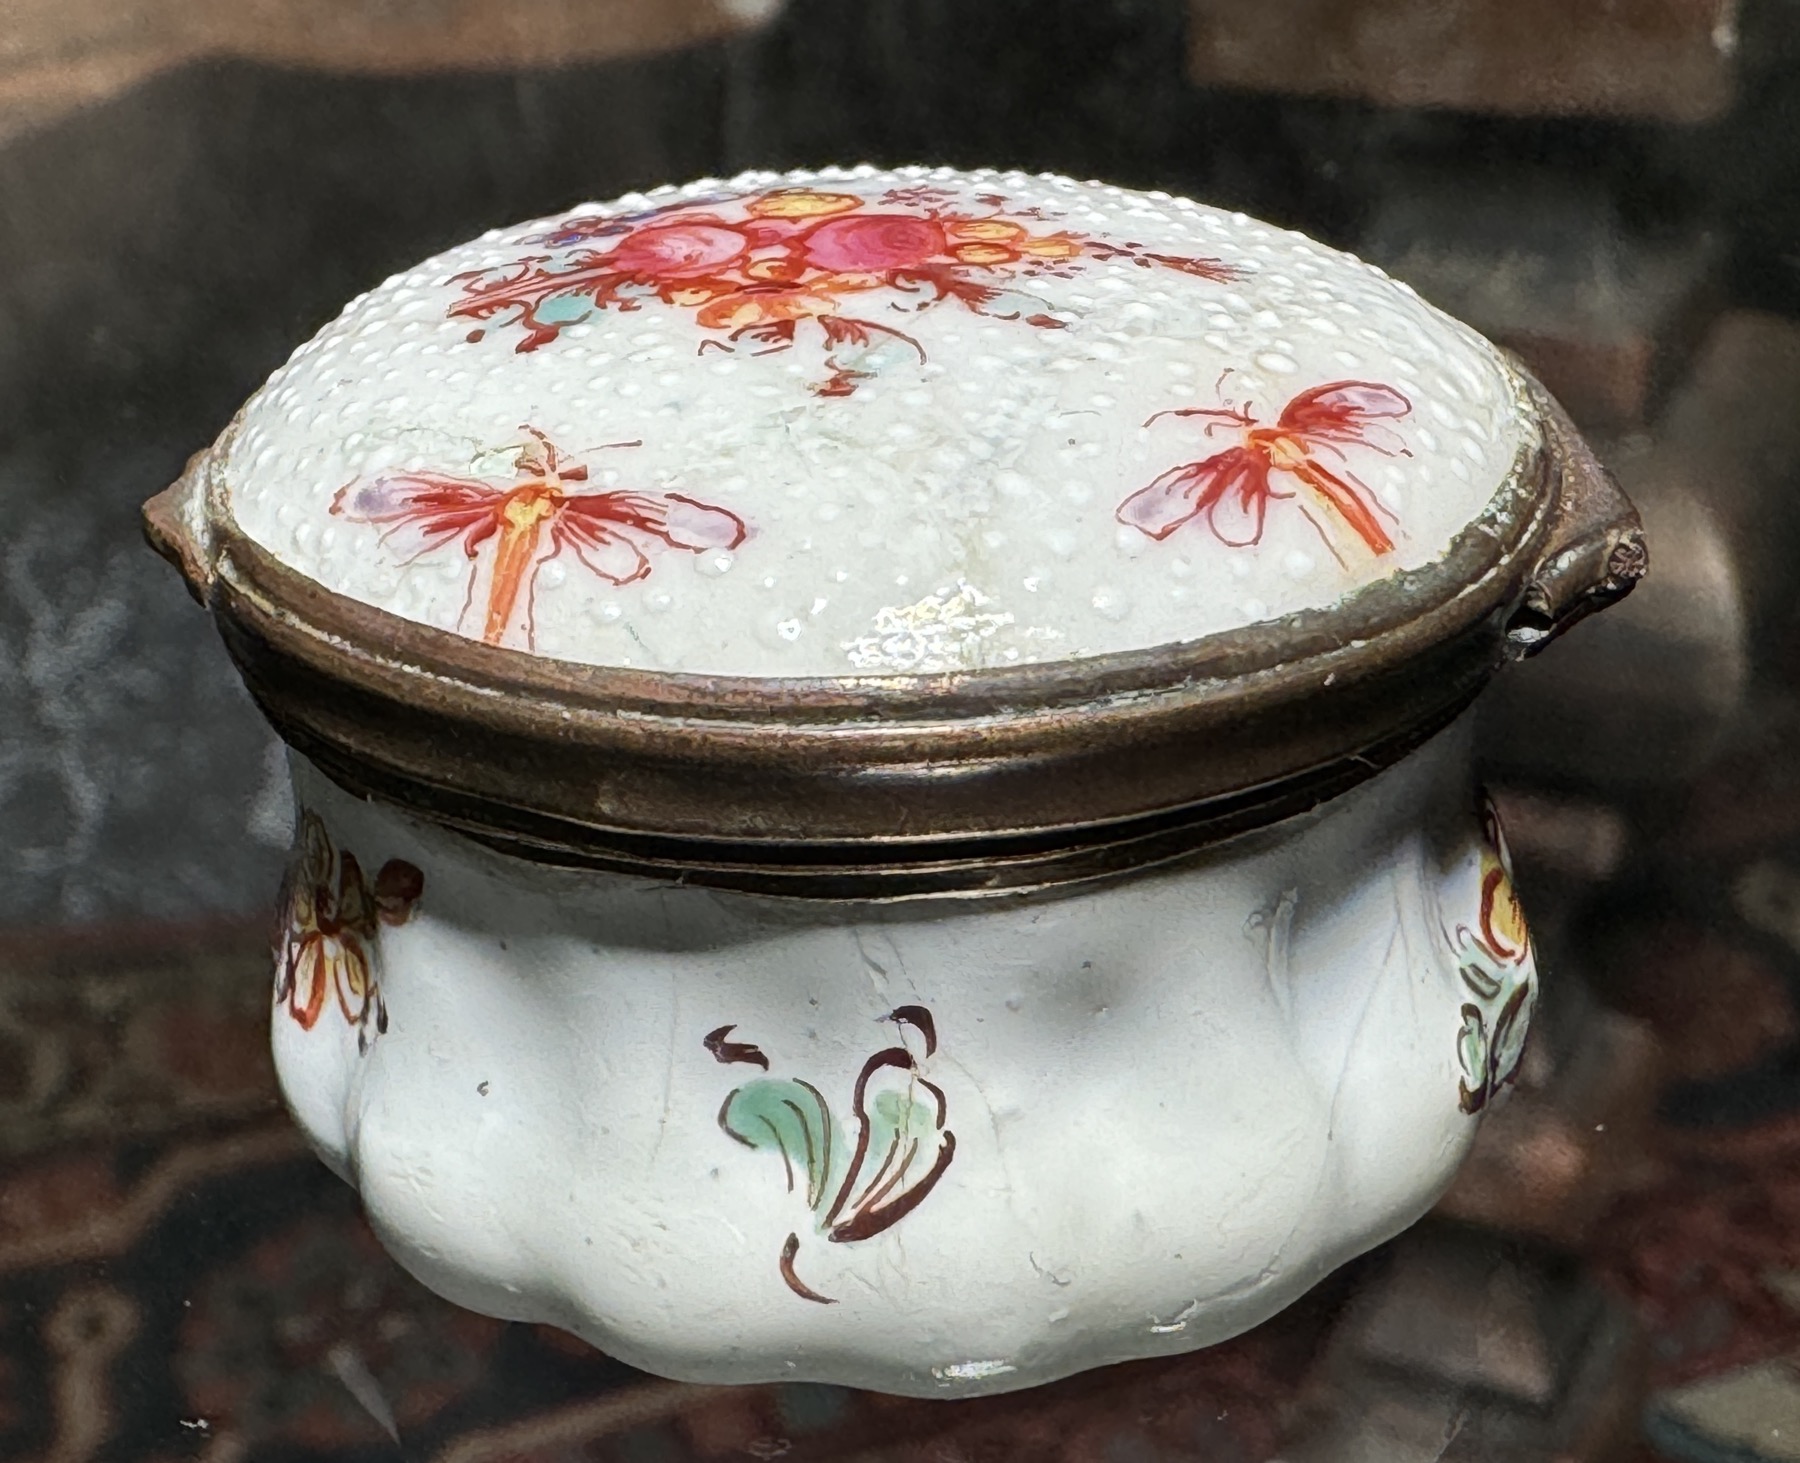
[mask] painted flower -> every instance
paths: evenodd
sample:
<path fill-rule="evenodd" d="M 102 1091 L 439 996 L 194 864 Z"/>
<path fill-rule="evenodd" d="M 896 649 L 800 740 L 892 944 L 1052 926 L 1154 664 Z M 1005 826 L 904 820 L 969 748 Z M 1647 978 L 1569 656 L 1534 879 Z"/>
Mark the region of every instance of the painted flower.
<path fill-rule="evenodd" d="M 1452 938 L 1460 957 L 1459 975 L 1470 999 L 1462 1005 L 1458 1049 L 1461 1072 L 1460 1104 L 1464 1113 L 1479 1113 L 1498 1090 L 1516 1077 L 1536 1002 L 1535 960 L 1531 940 L 1512 879 L 1510 859 L 1496 811 L 1490 802 L 1484 808 L 1484 836 L 1479 861 L 1479 898 L 1475 924 L 1458 926 Z"/>
<path fill-rule="evenodd" d="M 1530 936 L 1512 877 L 1510 857 L 1495 809 L 1489 804 L 1484 811 L 1485 837 L 1482 849 L 1481 870 L 1482 876 L 1479 924 L 1482 945 L 1497 959 L 1515 965 L 1523 963 L 1531 954 Z"/>
<path fill-rule="evenodd" d="M 946 250 L 948 242 L 943 226 L 934 219 L 914 215 L 874 213 L 831 219 L 811 231 L 804 240 L 804 257 L 809 264 L 828 272 L 874 272 L 918 268 Z"/>
<path fill-rule="evenodd" d="M 814 1217 L 816 1231 L 830 1243 L 854 1243 L 880 1234 L 904 1218 L 930 1194 L 954 1159 L 956 1138 L 947 1128 L 947 1101 L 943 1090 L 922 1075 L 921 1063 L 936 1053 L 935 1020 L 923 1006 L 903 1006 L 884 1016 L 904 1034 L 911 1032 L 920 1050 L 918 1056 L 904 1044 L 881 1049 L 865 1061 L 855 1082 L 850 1107 L 856 1138 L 848 1145 L 823 1093 L 804 1079 L 756 1079 L 730 1091 L 721 1106 L 717 1120 L 723 1132 L 743 1147 L 780 1157 L 789 1193 L 799 1193 Z M 753 1065 L 769 1071 L 768 1057 L 755 1045 L 730 1040 L 734 1025 L 709 1032 L 703 1043 L 719 1063 Z M 802 1242 L 797 1232 L 789 1234 L 777 1266 L 783 1281 L 801 1298 L 823 1304 L 836 1303 L 804 1283 L 794 1265 Z"/>
<path fill-rule="evenodd" d="M 1068 232 L 1034 237 L 1020 224 L 998 218 L 955 221 L 948 226 L 951 255 L 961 263 L 991 267 L 1027 260 L 1057 261 L 1074 258 L 1082 252 L 1081 244 Z"/>
<path fill-rule="evenodd" d="M 747 252 L 749 245 L 742 230 L 699 221 L 661 225 L 632 231 L 607 257 L 612 269 L 649 280 L 678 279 L 704 276 L 732 266 Z"/>
<path fill-rule="evenodd" d="M 1215 259 L 1160 254 L 1135 243 L 1093 240 L 1066 230 L 1034 234 L 1023 220 L 1045 217 L 1037 208 L 1006 216 L 1006 199 L 995 194 L 961 202 L 994 211 L 979 215 L 958 211 L 956 194 L 929 186 L 890 190 L 876 203 L 854 194 L 796 186 L 736 199 L 712 197 L 626 217 L 574 219 L 531 241 L 556 252 L 455 277 L 463 297 L 450 307 L 451 316 L 520 327 L 517 351 L 533 351 L 599 311 L 643 309 L 649 300 L 696 312 L 696 324 L 709 334 L 699 347 L 769 353 L 794 347 L 803 322 L 821 323 L 827 373 L 812 389 L 823 395 L 846 395 L 899 351 L 844 352 L 882 337 L 904 345 L 923 362 L 924 348 L 894 326 L 845 311 L 846 299 L 886 289 L 888 309 L 910 315 L 952 300 L 971 312 L 1051 330 L 1064 327 L 1046 302 L 1020 294 L 1019 282 L 1066 272 L 1082 258 L 1125 261 L 1217 281 L 1236 279 L 1240 271 Z"/>
<path fill-rule="evenodd" d="M 676 493 L 570 492 L 567 485 L 587 480 L 586 465 L 567 465 L 544 433 L 525 426 L 529 439 L 516 458 L 517 481 L 504 485 L 434 473 L 401 471 L 354 482 L 339 490 L 329 511 L 354 521 L 386 527 L 383 540 L 404 532 L 413 540 L 406 562 L 459 541 L 471 565 L 465 616 L 473 600 L 483 545 L 493 542 L 481 639 L 498 646 L 522 617 L 527 645 L 535 639 L 531 594 L 539 567 L 565 550 L 596 576 L 620 586 L 646 577 L 653 567 L 647 549 L 656 544 L 694 552 L 737 548 L 748 534 L 744 521 L 731 511 Z"/>
<path fill-rule="evenodd" d="M 838 313 L 843 306 L 836 294 L 804 289 L 761 289 L 735 292 L 710 301 L 698 310 L 696 319 L 704 327 L 729 331 L 741 338 L 754 328 L 822 317 Z"/>
<path fill-rule="evenodd" d="M 353 853 L 336 849 L 320 816 L 307 809 L 301 815 L 294 854 L 283 885 L 275 950 L 275 999 L 303 1029 L 311 1030 L 332 1002 L 357 1033 L 361 1051 L 387 1027 L 387 1013 L 379 987 L 376 963 L 380 928 L 406 923 L 423 891 L 423 874 L 414 864 L 398 859 L 386 861 L 370 882 Z"/>
<path fill-rule="evenodd" d="M 852 211 L 862 207 L 865 201 L 860 195 L 829 192 L 805 188 L 776 189 L 745 202 L 745 212 L 755 218 L 810 221 Z"/>

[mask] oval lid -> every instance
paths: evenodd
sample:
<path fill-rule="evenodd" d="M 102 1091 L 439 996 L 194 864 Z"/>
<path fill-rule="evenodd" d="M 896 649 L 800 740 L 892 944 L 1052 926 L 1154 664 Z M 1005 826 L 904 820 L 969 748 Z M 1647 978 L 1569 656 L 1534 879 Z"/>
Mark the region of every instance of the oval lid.
<path fill-rule="evenodd" d="M 1635 517 L 1535 383 L 1485 341 L 1370 267 L 1297 235 L 1181 199 L 1046 176 L 867 168 L 702 181 L 493 232 L 364 294 L 290 359 L 148 515 L 152 536 L 214 608 L 247 680 L 284 735 L 342 780 L 526 853 L 786 892 L 888 894 L 1024 886 L 1139 864 L 1309 806 L 1392 760 L 1458 712 L 1501 661 L 1627 588 L 1644 567 Z"/>

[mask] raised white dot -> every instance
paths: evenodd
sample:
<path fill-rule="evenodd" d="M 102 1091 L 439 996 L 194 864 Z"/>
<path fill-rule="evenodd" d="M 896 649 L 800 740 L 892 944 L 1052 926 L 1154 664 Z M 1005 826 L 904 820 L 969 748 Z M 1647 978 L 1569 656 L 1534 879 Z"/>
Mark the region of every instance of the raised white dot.
<path fill-rule="evenodd" d="M 983 268 L 993 307 L 872 283 L 834 296 L 838 325 L 803 315 L 754 336 L 698 323 L 707 300 L 629 283 L 612 306 L 573 294 L 544 302 L 542 320 L 578 315 L 520 352 L 528 327 L 513 305 L 478 320 L 449 314 L 470 269 L 504 281 L 532 254 L 566 267 L 595 241 L 544 242 L 568 222 L 699 198 L 710 216 L 735 217 L 732 198 L 802 176 L 767 174 L 646 194 L 499 231 L 410 270 L 360 299 L 302 348 L 247 410 L 224 476 L 244 531 L 326 586 L 418 619 L 479 636 L 499 539 L 460 526 L 416 559 L 428 510 L 395 527 L 329 512 L 334 494 L 386 474 L 442 475 L 493 501 L 526 480 L 524 423 L 589 471 L 568 492 L 630 494 L 640 506 L 600 520 L 627 541 L 579 553 L 542 537 L 519 606 L 532 605 L 540 651 L 569 659 L 758 674 L 843 673 L 843 647 L 867 633 L 880 590 L 902 607 L 936 601 L 946 627 L 980 621 L 978 664 L 1017 664 L 1185 638 L 1333 601 L 1381 575 L 1431 562 L 1489 498 L 1533 424 L 1489 347 L 1365 267 L 1295 236 L 1194 204 L 1052 179 L 914 170 L 910 186 L 934 177 L 956 212 L 965 189 L 1003 195 L 977 214 L 1040 207 L 1020 221 L 1032 235 L 1068 230 L 1162 252 L 1221 258 L 1243 272 L 1227 283 L 1135 261 L 1078 255 L 1044 269 Z M 1368 556 L 1343 521 L 1290 471 L 1275 471 L 1257 544 L 1239 547 L 1249 504 L 1198 504 L 1219 470 L 1206 462 L 1247 444 L 1242 420 L 1160 415 L 1166 408 L 1236 410 L 1271 428 L 1302 390 L 1342 379 L 1393 386 L 1412 406 L 1355 436 L 1312 441 L 1314 460 L 1368 487 L 1397 544 L 1391 555 Z M 817 174 L 875 199 L 897 176 L 868 169 Z M 637 550 L 648 572 L 616 592 L 593 565 L 625 566 Z M 919 346 L 876 332 L 861 342 L 839 328 L 853 321 L 892 326 Z M 1136 497 L 1156 482 L 1167 501 Z"/>

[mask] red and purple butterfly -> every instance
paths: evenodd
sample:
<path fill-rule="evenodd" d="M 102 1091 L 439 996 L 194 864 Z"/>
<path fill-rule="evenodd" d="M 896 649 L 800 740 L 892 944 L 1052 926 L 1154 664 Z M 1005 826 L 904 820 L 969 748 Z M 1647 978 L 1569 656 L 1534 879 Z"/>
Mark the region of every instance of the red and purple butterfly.
<path fill-rule="evenodd" d="M 495 540 L 481 639 L 500 645 L 519 615 L 522 591 L 524 628 L 528 645 L 533 634 L 531 594 L 539 567 L 567 550 L 595 575 L 619 586 L 646 577 L 652 568 L 645 546 L 656 541 L 693 552 L 737 548 L 748 534 L 745 522 L 731 511 L 671 492 L 654 496 L 626 491 L 575 493 L 567 485 L 587 480 L 587 466 L 564 464 L 556 446 L 538 429 L 523 426 L 530 439 L 515 459 L 519 480 L 508 485 L 427 472 L 386 473 L 347 485 L 336 494 L 330 511 L 353 521 L 388 526 L 383 540 L 406 529 L 417 535 L 409 561 L 459 540 L 471 566 L 465 616 L 474 597 L 482 545 Z"/>
<path fill-rule="evenodd" d="M 1386 423 L 1412 411 L 1408 398 L 1390 386 L 1360 381 L 1335 381 L 1304 390 L 1288 401 L 1273 425 L 1263 425 L 1246 407 L 1190 408 L 1157 413 L 1145 422 L 1146 427 L 1164 417 L 1205 418 L 1207 435 L 1224 425 L 1242 429 L 1241 442 L 1207 457 L 1175 466 L 1123 501 L 1116 519 L 1160 541 L 1201 516 L 1220 541 L 1238 548 L 1260 542 L 1270 501 L 1298 496 L 1276 486 L 1278 473 L 1296 480 L 1379 556 L 1395 547 L 1382 518 L 1392 518 L 1370 489 L 1345 468 L 1326 466 L 1320 456 L 1344 459 L 1346 447 L 1363 447 L 1388 456 L 1410 455 L 1403 439 Z M 1330 544 L 1323 525 L 1306 513 Z"/>

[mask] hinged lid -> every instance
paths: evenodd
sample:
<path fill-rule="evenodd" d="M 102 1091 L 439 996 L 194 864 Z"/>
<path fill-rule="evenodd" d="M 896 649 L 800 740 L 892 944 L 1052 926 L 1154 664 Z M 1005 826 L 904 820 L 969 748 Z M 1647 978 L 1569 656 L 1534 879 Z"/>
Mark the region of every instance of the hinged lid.
<path fill-rule="evenodd" d="M 802 893 L 1015 887 L 1142 862 L 1301 807 L 1366 775 L 1454 715 L 1499 662 L 1642 573 L 1634 518 L 1537 387 L 1486 342 L 1366 265 L 1291 233 L 1168 196 L 1013 174 L 858 170 L 698 183 L 494 232 L 363 295 L 280 370 L 152 515 L 153 532 L 215 607 L 252 687 L 285 733 L 343 780 L 537 853 Z"/>

